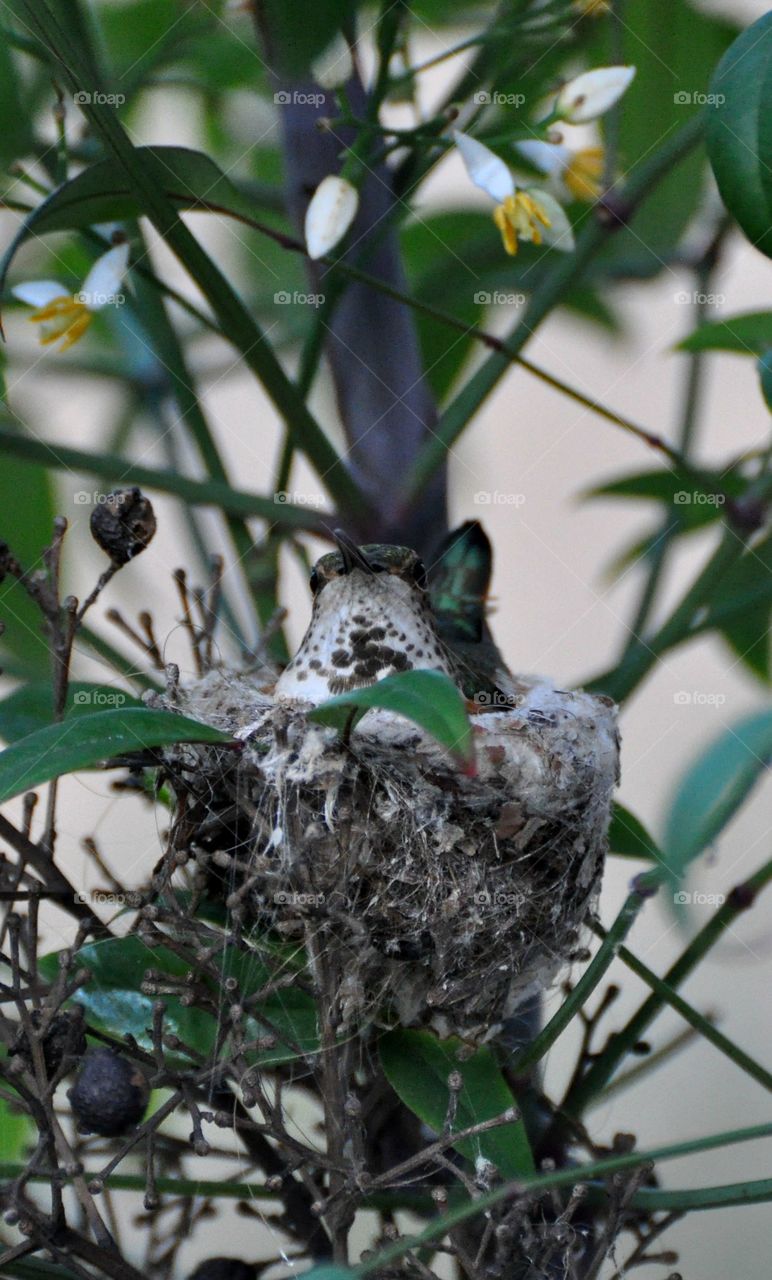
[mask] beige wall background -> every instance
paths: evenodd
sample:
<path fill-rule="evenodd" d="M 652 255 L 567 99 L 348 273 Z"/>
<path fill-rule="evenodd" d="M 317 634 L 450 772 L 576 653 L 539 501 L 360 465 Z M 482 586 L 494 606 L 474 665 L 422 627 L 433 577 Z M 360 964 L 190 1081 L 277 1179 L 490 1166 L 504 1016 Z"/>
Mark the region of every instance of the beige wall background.
<path fill-rule="evenodd" d="M 450 458 L 452 520 L 481 517 L 496 549 L 493 627 L 512 669 L 549 674 L 563 687 L 575 686 L 616 659 L 643 580 L 637 564 L 611 584 L 602 573 L 615 549 L 651 528 L 657 516 L 644 505 L 578 501 L 583 490 L 617 474 L 657 465 L 657 457 L 636 441 L 515 369 L 489 400 Z M 766 697 L 728 650 L 714 639 L 704 639 L 662 660 L 622 715 L 623 759 L 620 799 L 658 835 L 675 781 L 702 747 Z M 625 320 L 626 337 L 618 342 L 560 315 L 549 320 L 528 348 L 529 356 L 572 384 L 655 431 L 669 437 L 677 424 L 685 364 L 672 347 L 692 326 L 691 312 L 676 296 L 694 287 L 686 275 L 668 269 L 655 283 L 624 287 L 615 300 Z M 762 1089 L 708 1044 L 698 1040 L 662 1070 L 598 1107 L 590 1117 L 591 1133 L 602 1142 L 620 1130 L 636 1132 L 641 1149 L 766 1120 L 770 1110 Z M 772 964 L 769 905 L 763 898 L 727 935 L 683 991 L 699 1009 L 713 1011 L 724 1031 L 758 1059 L 769 1059 Z M 109 386 L 61 375 L 64 357 L 38 351 L 20 316 L 7 324 L 14 364 L 9 393 L 25 418 L 46 439 L 96 448 L 115 407 Z M 82 888 L 98 883 L 80 843 L 85 834 L 94 834 L 110 863 L 142 880 L 159 854 L 159 822 L 133 801 L 112 797 L 106 779 L 91 774 L 64 780 L 59 849 L 72 877 Z M 203 398 L 237 485 L 263 492 L 273 475 L 279 436 L 275 415 L 258 388 L 223 348 L 205 339 L 198 343 L 199 360 L 209 370 Z M 766 1280 L 769 1274 L 770 1209 L 761 1207 L 691 1215 L 673 1228 L 665 1242 L 679 1252 L 683 1280 Z M 126 614 L 150 606 L 167 656 L 193 675 L 177 619 L 170 572 L 194 559 L 173 501 L 158 497 L 159 534 L 148 552 L 107 590 L 93 618 L 117 603 Z M 719 355 L 708 372 L 700 452 L 703 462 L 717 462 L 765 440 L 769 426 L 751 361 Z M 772 792 L 768 779 L 692 875 L 690 888 L 706 893 L 725 893 L 769 856 Z M 769 1175 L 769 1148 L 754 1143 L 663 1165 L 659 1174 L 665 1187 L 710 1185 Z M 735 235 L 713 288 L 720 299 L 714 316 L 770 306 L 771 264 Z M 104 564 L 86 529 L 91 507 L 75 503 L 74 494 L 99 488 L 90 477 L 59 476 L 60 508 L 72 522 L 66 573 L 68 588 L 83 598 Z M 664 901 L 650 902 L 635 927 L 630 946 L 661 974 L 687 941 Z M 162 110 L 148 110 L 136 129 L 142 141 L 196 142 L 197 120 L 185 95 L 165 93 Z M 243 247 L 260 258 L 260 243 L 232 227 L 194 216 L 190 223 L 236 280 Z M 699 535 L 676 555 L 667 578 L 659 616 L 668 611 L 708 553 L 711 537 Z M 305 583 L 294 561 L 283 562 L 291 637 L 300 639 L 310 611 Z M 636 865 L 612 858 L 605 877 L 600 913 L 605 924 L 615 917 Z M 455 160 L 448 161 L 428 186 L 424 201 L 474 199 Z M 618 1027 L 646 992 L 619 962 L 608 976 L 623 989 L 603 1029 Z M 568 1033 L 551 1051 L 546 1070 L 548 1090 L 559 1091 L 573 1063 L 576 1038 Z M 254 1255 L 254 1228 L 228 1215 L 228 1234 L 217 1247 L 236 1250 L 238 1231 Z M 336 437 L 334 405 L 322 380 L 312 398 L 315 411 Z M 148 464 L 165 465 L 157 440 L 144 430 L 132 452 Z M 664 1013 L 650 1031 L 655 1048 L 683 1028 L 675 1014 Z M 70 921 L 52 910 L 47 923 L 52 947 L 71 940 Z M 162 246 L 154 245 L 155 268 L 192 292 Z M 759 0 L 713 7 L 752 20 L 767 9 Z M 293 473 L 292 489 L 317 494 L 319 482 L 301 465 Z M 479 491 L 522 495 L 519 504 L 474 502 Z M 692 907 L 689 931 L 703 924 L 711 907 Z M 220 545 L 221 529 L 214 517 L 208 521 L 213 549 Z M 491 327 L 507 328 L 513 317 L 505 312 L 491 317 Z M 643 1267 L 639 1274 L 664 1279 L 668 1267 Z M 549 994 L 547 1012 L 555 1008 L 560 996 Z"/>

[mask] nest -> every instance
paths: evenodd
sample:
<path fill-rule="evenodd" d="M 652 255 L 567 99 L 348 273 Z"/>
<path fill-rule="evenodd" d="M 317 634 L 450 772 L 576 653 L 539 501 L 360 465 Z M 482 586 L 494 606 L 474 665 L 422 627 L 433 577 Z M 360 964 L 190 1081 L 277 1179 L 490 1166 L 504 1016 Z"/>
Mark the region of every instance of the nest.
<path fill-rule="evenodd" d="M 275 702 L 243 678 L 212 671 L 200 684 L 178 692 L 174 707 L 242 738 L 240 755 L 210 747 L 176 747 L 169 756 L 171 783 L 186 794 L 186 838 L 199 863 L 214 862 L 225 876 L 227 905 L 244 923 L 260 925 L 282 938 L 303 940 L 313 968 L 324 957 L 333 976 L 336 1020 L 343 1029 L 360 1029 L 369 1022 L 427 1027 L 477 1042 L 487 1039 L 535 992 L 545 989 L 581 947 L 583 928 L 595 903 L 604 863 L 611 798 L 619 770 L 615 706 L 605 697 L 555 690 L 548 682 L 528 680 L 518 706 L 474 715 L 477 775 L 465 777 L 435 742 L 408 721 L 383 711 L 369 711 L 345 744 L 334 730 L 309 722 L 301 705 Z"/>

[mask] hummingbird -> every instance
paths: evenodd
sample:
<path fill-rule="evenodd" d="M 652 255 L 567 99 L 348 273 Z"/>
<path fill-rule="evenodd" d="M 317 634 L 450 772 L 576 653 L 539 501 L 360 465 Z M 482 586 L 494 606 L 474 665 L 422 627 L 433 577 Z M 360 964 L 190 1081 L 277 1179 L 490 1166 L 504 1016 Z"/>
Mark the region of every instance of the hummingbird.
<path fill-rule="evenodd" d="M 275 696 L 317 702 L 373 683 L 391 674 L 414 669 L 431 669 L 448 675 L 468 700 L 475 702 L 478 710 L 497 709 L 514 702 L 519 687 L 507 669 L 484 619 L 491 568 L 490 543 L 478 522 L 468 522 L 442 540 L 430 580 L 422 560 L 413 549 L 389 544 L 356 545 L 341 529 L 333 533 L 338 549 L 321 557 L 314 566 L 309 583 L 313 598 L 311 621 L 297 651 L 275 685 Z"/>

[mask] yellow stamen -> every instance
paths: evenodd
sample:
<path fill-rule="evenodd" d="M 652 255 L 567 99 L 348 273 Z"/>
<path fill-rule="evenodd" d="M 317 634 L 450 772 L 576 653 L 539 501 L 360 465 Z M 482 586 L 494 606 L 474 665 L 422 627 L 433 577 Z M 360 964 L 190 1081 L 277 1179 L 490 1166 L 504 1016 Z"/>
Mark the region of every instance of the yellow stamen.
<path fill-rule="evenodd" d="M 563 180 L 566 187 L 576 199 L 591 203 L 601 195 L 601 181 L 604 165 L 604 151 L 602 147 L 591 147 L 578 151 L 572 155 L 563 173 Z"/>
<path fill-rule="evenodd" d="M 552 224 L 542 205 L 525 191 L 518 191 L 508 197 L 494 210 L 493 217 L 495 224 L 501 233 L 505 249 L 508 254 L 513 255 L 517 253 L 519 240 L 528 241 L 538 245 L 542 242 L 541 226 L 548 227 Z"/>
<path fill-rule="evenodd" d="M 583 16 L 600 17 L 611 11 L 611 0 L 574 0 L 574 7 Z"/>
<path fill-rule="evenodd" d="M 86 305 L 75 297 L 64 295 L 54 299 L 44 307 L 32 313 L 29 318 L 32 322 L 40 324 L 40 345 L 47 345 L 62 339 L 60 351 L 65 351 L 81 338 L 91 323 L 92 315 Z"/>

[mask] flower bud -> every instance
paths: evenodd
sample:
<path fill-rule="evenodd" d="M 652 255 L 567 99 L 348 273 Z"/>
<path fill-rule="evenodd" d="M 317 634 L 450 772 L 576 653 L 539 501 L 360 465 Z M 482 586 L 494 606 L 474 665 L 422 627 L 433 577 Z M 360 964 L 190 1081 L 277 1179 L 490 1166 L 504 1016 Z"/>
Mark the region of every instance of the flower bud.
<path fill-rule="evenodd" d="M 329 175 L 321 181 L 310 202 L 305 217 L 305 236 L 308 253 L 311 259 L 316 260 L 324 256 L 339 243 L 349 228 L 357 212 L 359 198 L 357 190 L 346 179 L 333 175 Z"/>
<path fill-rule="evenodd" d="M 564 85 L 557 98 L 556 112 L 561 119 L 572 124 L 578 124 L 591 121 L 603 115 L 621 98 L 636 74 L 636 68 L 632 66 L 614 66 L 596 68 L 581 74 Z"/>

